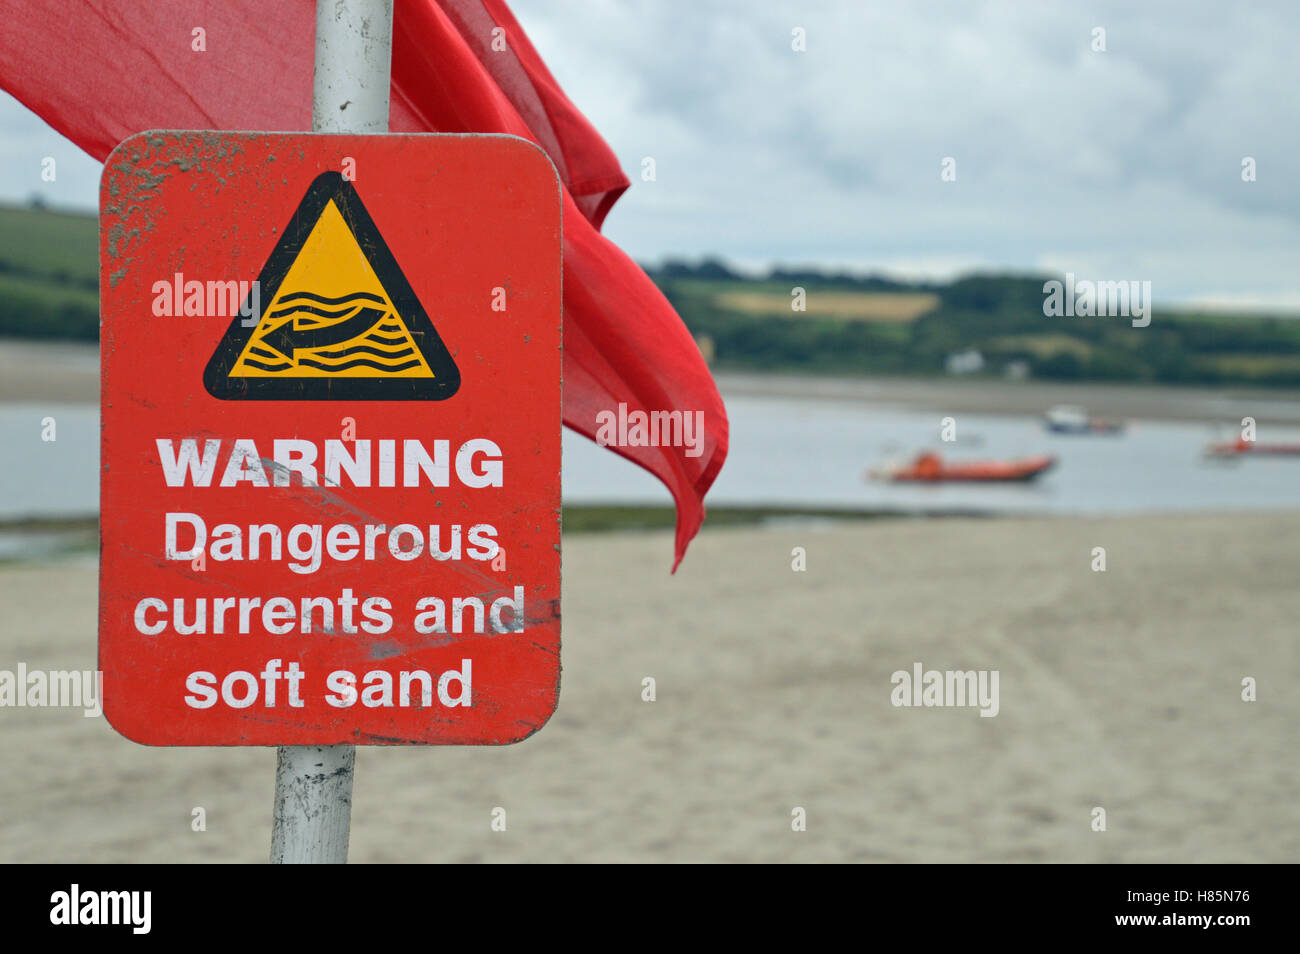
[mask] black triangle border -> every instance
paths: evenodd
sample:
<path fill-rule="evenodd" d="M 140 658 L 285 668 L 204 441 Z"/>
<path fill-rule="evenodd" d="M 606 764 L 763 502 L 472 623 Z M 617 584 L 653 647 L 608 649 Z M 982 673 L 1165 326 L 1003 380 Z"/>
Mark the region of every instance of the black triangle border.
<path fill-rule="evenodd" d="M 407 400 L 444 400 L 456 394 L 461 381 L 458 367 L 379 232 L 351 182 L 338 172 L 330 171 L 316 176 L 258 276 L 260 301 L 269 306 L 323 211 L 333 200 L 435 377 L 431 378 L 308 377 L 294 378 L 232 378 L 228 375 L 257 326 L 243 327 L 243 316 L 235 315 L 204 370 L 203 381 L 207 393 L 220 400 L 400 401 Z M 245 312 L 252 302 L 245 301 Z"/>

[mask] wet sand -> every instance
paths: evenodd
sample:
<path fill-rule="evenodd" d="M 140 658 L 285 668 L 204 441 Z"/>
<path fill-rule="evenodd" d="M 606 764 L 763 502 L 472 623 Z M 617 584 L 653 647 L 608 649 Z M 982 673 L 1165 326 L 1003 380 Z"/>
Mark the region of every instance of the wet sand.
<path fill-rule="evenodd" d="M 45 401 L 99 403 L 99 353 L 97 344 L 0 339 L 0 401 Z"/>
<path fill-rule="evenodd" d="M 856 861 L 1285 862 L 1300 856 L 1295 730 L 1300 721 L 1295 552 L 1300 513 L 1119 519 L 891 520 L 705 531 L 675 577 L 669 575 L 670 537 L 662 533 L 567 536 L 565 543 L 563 682 L 559 711 L 541 732 L 519 745 L 497 749 L 364 749 L 358 752 L 351 853 L 353 861 Z M 263 861 L 268 853 L 275 752 L 271 749 L 151 749 L 125 741 L 104 722 L 73 710 L 0 708 L 0 861 Z M 0 668 L 82 669 L 95 665 L 96 570 L 87 562 L 0 567 Z M 1001 711 L 984 719 L 974 709 L 893 707 L 890 676 L 918 662 L 930 669 L 998 669 Z M 1107 573 L 1090 570 L 1094 546 L 1107 547 Z M 1258 679 L 1258 702 L 1241 701 L 1241 680 Z M 642 702 L 642 678 L 657 679 L 657 701 Z M 793 547 L 806 548 L 807 571 L 791 571 Z M 491 811 L 507 809 L 507 831 L 490 830 Z M 1107 809 L 1107 831 L 1091 831 L 1093 808 Z M 807 831 L 790 830 L 794 807 L 807 810 Z M 190 830 L 195 806 L 206 810 L 207 831 Z"/>

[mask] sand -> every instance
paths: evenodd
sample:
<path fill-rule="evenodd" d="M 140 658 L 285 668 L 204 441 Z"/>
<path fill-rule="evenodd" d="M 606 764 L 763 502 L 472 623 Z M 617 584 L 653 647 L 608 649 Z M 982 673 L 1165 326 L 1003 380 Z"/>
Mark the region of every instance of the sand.
<path fill-rule="evenodd" d="M 71 342 L 0 339 L 0 401 L 55 401 L 63 403 L 97 403 L 99 399 L 99 352 L 97 344 Z"/>
<path fill-rule="evenodd" d="M 1295 736 L 1300 714 L 1295 553 L 1300 513 L 1095 520 L 900 520 L 705 531 L 676 576 L 669 576 L 670 537 L 661 533 L 569 536 L 565 539 L 564 674 L 559 711 L 542 731 L 520 745 L 498 749 L 363 749 L 358 753 L 351 856 L 354 861 L 857 861 L 1284 862 L 1300 857 Z M 69 709 L 4 709 L 0 711 L 0 861 L 262 861 L 267 857 L 275 755 L 272 749 L 150 749 L 122 739 L 104 722 Z M 0 566 L 0 669 L 94 667 L 96 570 L 85 562 Z M 908 709 L 890 705 L 890 674 L 918 662 L 935 669 L 998 669 L 1001 712 L 983 719 L 972 709 Z M 1107 547 L 1107 573 L 1090 570 L 1092 547 Z M 1258 702 L 1241 701 L 1241 679 L 1258 679 Z M 495 806 L 507 809 L 507 831 L 489 829 Z M 1107 810 L 1107 831 L 1090 830 L 1094 806 Z M 807 572 L 790 569 L 795 546 L 807 549 Z M 657 701 L 640 699 L 645 676 L 657 679 Z M 794 807 L 806 809 L 807 831 L 790 830 Z M 207 831 L 191 831 L 193 807 L 206 810 Z"/>

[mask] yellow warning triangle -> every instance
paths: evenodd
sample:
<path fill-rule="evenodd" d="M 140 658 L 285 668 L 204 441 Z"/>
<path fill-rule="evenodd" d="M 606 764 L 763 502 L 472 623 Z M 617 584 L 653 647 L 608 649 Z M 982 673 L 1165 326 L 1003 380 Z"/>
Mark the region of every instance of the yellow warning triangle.
<path fill-rule="evenodd" d="M 315 180 L 258 279 L 260 296 L 270 296 L 254 327 L 244 327 L 241 319 L 234 320 L 205 370 L 204 383 L 211 394 L 222 399 L 408 399 L 449 397 L 459 386 L 459 371 L 350 183 L 337 173 L 324 173 Z"/>
<path fill-rule="evenodd" d="M 432 378 L 433 374 L 334 202 L 329 201 L 229 375 L 239 377 L 287 375 L 297 377 L 377 377 L 395 375 Z"/>

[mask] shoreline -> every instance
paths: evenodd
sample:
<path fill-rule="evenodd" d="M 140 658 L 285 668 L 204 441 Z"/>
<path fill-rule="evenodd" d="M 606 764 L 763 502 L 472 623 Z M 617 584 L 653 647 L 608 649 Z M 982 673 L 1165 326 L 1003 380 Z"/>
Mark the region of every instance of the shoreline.
<path fill-rule="evenodd" d="M 1255 388 L 1229 385 L 1220 387 L 1090 382 L 1029 381 L 1015 382 L 986 378 L 964 379 L 949 377 L 823 376 L 781 372 L 759 373 L 715 370 L 713 374 L 723 398 L 743 396 L 848 402 L 948 412 L 1038 416 L 1054 404 L 1075 404 L 1106 418 L 1180 421 L 1227 420 L 1252 411 L 1258 423 L 1300 424 L 1300 390 Z M 98 344 L 0 338 L 0 403 L 47 402 L 97 404 L 100 396 Z"/>
<path fill-rule="evenodd" d="M 100 398 L 99 369 L 99 348 L 98 343 L 0 338 L 0 402 L 11 403 L 43 402 L 97 404 Z"/>
<path fill-rule="evenodd" d="M 1034 381 L 1013 382 L 984 378 L 844 377 L 781 373 L 759 374 L 721 371 L 713 374 L 724 397 L 737 396 L 840 401 L 947 412 L 1038 416 L 1055 404 L 1081 405 L 1093 414 L 1106 418 L 1175 421 L 1217 420 L 1230 417 L 1242 408 L 1261 407 L 1254 415 L 1259 423 L 1300 423 L 1300 391 L 1293 389 L 1270 389 L 1239 386 L 1208 387 L 1126 383 Z"/>

